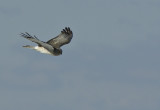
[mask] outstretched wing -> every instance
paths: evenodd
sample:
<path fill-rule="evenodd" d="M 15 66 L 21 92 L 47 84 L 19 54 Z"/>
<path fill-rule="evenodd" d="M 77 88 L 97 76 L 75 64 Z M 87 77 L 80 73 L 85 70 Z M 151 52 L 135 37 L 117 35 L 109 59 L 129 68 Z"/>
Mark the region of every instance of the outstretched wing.
<path fill-rule="evenodd" d="M 31 41 L 37 43 L 40 47 L 42 42 L 43 41 L 41 41 L 34 35 L 35 36 L 31 36 L 29 33 L 25 32 L 26 33 L 21 33 L 20 35 L 25 38 Z"/>
<path fill-rule="evenodd" d="M 39 40 L 36 36 L 32 36 L 26 32 L 25 33 L 21 33 L 20 35 L 25 38 L 29 40 L 38 44 L 38 46 L 41 46 L 45 48 L 49 51 L 53 51 L 53 47 L 50 45 L 44 42 Z"/>
<path fill-rule="evenodd" d="M 48 43 L 48 44 L 55 48 L 59 48 L 64 45 L 70 43 L 71 40 L 73 36 L 73 34 L 69 27 L 66 27 L 66 28 L 61 31 L 61 32 L 57 37 L 53 38 L 46 42 Z"/>

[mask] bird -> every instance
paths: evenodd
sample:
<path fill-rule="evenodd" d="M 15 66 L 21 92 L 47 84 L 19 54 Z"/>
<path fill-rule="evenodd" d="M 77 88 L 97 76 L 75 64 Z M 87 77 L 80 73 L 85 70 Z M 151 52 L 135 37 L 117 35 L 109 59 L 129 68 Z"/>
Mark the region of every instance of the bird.
<path fill-rule="evenodd" d="M 62 51 L 61 46 L 65 45 L 71 42 L 73 35 L 73 33 L 71 29 L 69 28 L 71 27 L 64 27 L 66 28 L 62 29 L 61 33 L 57 36 L 51 39 L 46 42 L 40 40 L 35 36 L 36 35 L 32 36 L 28 33 L 27 32 L 23 33 L 20 34 L 20 36 L 25 38 L 37 44 L 37 46 L 34 46 L 26 45 L 22 47 L 27 48 L 33 49 L 40 52 L 40 53 L 47 54 L 51 55 L 56 56 L 62 55 Z"/>

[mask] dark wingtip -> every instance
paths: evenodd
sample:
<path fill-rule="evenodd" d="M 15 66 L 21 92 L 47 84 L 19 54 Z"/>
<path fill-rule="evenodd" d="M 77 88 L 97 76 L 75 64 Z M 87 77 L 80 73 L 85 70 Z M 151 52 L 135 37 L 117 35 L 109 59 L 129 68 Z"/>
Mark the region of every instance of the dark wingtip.
<path fill-rule="evenodd" d="M 70 27 L 65 27 L 65 28 L 67 31 L 68 33 L 70 31 Z"/>
<path fill-rule="evenodd" d="M 63 28 L 63 32 L 66 33 L 66 30 L 64 29 Z"/>
<path fill-rule="evenodd" d="M 25 37 L 25 34 L 23 33 L 18 34 L 22 37 Z"/>
<path fill-rule="evenodd" d="M 61 32 L 61 33 L 65 33 L 69 35 L 70 34 L 72 34 L 72 30 L 71 32 L 70 27 L 65 27 Z"/>
<path fill-rule="evenodd" d="M 73 34 L 70 28 L 71 27 L 65 27 L 61 32 L 63 35 L 64 33 L 68 35 Z"/>
<path fill-rule="evenodd" d="M 69 26 L 68 29 L 70 31 L 71 31 Z"/>
<path fill-rule="evenodd" d="M 64 33 L 64 31 L 61 31 L 61 33 Z"/>

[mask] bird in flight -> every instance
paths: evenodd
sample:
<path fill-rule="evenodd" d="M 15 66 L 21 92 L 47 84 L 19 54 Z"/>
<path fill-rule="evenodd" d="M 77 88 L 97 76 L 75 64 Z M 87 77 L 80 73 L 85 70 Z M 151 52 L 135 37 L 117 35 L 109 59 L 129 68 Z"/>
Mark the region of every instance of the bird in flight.
<path fill-rule="evenodd" d="M 58 56 L 62 54 L 62 51 L 61 46 L 65 45 L 66 44 L 70 43 L 71 40 L 73 36 L 73 34 L 69 27 L 65 27 L 57 37 L 53 38 L 46 42 L 42 41 L 41 41 L 35 36 L 36 35 L 32 36 L 28 33 L 27 32 L 19 34 L 23 37 L 39 45 L 35 46 L 33 46 L 27 45 L 22 47 L 33 49 L 40 52 L 45 54 L 49 54 L 54 56 Z"/>

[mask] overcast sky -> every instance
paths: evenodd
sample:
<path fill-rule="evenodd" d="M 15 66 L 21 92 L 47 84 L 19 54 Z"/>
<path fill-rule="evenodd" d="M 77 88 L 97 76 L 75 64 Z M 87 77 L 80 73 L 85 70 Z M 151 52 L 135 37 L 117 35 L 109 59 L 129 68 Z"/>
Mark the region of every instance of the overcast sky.
<path fill-rule="evenodd" d="M 0 35 L 1 33 L 0 48 L 0 110 L 160 110 L 160 12 L 160 0 L 0 0 Z M 62 47 L 64 53 L 60 56 L 52 56 L 44 54 L 28 49 L 21 47 L 24 45 L 37 45 L 19 36 L 20 32 L 27 32 L 38 37 L 41 41 L 46 41 L 58 35 L 65 26 L 71 27 L 74 36 L 71 43 Z"/>

